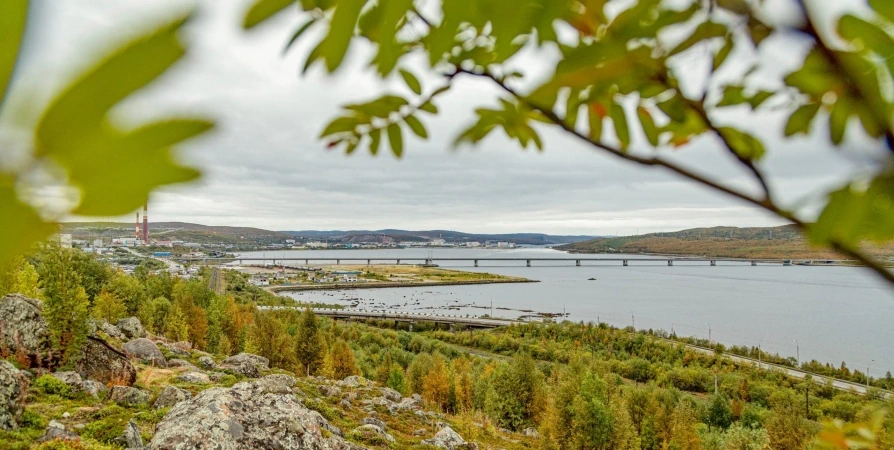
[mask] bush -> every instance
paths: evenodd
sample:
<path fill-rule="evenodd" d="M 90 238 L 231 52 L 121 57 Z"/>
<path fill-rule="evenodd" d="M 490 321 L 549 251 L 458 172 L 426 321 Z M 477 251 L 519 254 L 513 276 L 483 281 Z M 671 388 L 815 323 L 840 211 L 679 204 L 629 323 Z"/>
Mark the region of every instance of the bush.
<path fill-rule="evenodd" d="M 57 395 L 66 398 L 71 398 L 73 394 L 71 386 L 51 375 L 43 375 L 34 382 L 34 387 L 47 395 Z"/>

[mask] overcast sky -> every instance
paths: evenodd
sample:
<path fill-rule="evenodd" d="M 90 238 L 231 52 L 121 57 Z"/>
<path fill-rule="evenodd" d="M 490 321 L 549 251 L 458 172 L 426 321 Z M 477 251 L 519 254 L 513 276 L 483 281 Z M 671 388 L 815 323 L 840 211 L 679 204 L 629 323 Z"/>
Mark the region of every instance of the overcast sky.
<path fill-rule="evenodd" d="M 348 63 L 335 78 L 326 77 L 318 68 L 303 78 L 297 73 L 311 42 L 306 40 L 286 57 L 281 56 L 282 45 L 301 20 L 296 13 L 284 14 L 259 30 L 246 33 L 238 27 L 248 2 L 241 0 L 198 1 L 200 14 L 188 27 L 189 54 L 176 68 L 123 108 L 127 119 L 140 120 L 167 112 L 198 114 L 216 119 L 219 128 L 211 135 L 184 145 L 180 155 L 205 173 L 198 183 L 168 188 L 152 195 L 149 218 L 154 221 L 184 221 L 215 225 L 253 226 L 281 230 L 318 229 L 439 228 L 473 232 L 542 232 L 568 234 L 627 234 L 717 225 L 758 226 L 781 223 L 769 216 L 729 198 L 692 185 L 658 169 L 646 169 L 612 159 L 559 134 L 544 131 L 545 152 L 522 151 L 500 133 L 491 136 L 476 148 L 451 149 L 451 141 L 468 121 L 475 106 L 493 106 L 498 92 L 484 82 L 464 81 L 438 103 L 441 115 L 423 118 L 431 134 L 428 142 L 405 136 L 405 157 L 398 161 L 388 153 L 375 158 L 360 150 L 352 156 L 327 150 L 315 137 L 343 103 L 374 97 L 389 89 L 404 89 L 398 81 L 383 83 L 361 69 L 369 56 L 361 49 L 350 54 Z M 148 0 L 38 0 L 28 38 L 28 54 L 18 76 L 38 85 L 43 96 L 58 88 L 59 74 L 71 73 L 84 65 L 84 57 L 114 46 L 107 37 L 131 35 L 148 28 L 183 7 L 183 2 Z M 865 142 L 840 152 L 825 145 L 825 126 L 818 126 L 815 139 L 766 140 L 772 151 L 766 162 L 775 192 L 789 202 L 821 197 L 822 191 L 838 184 L 843 177 L 866 170 Z M 745 185 L 750 182 L 709 136 L 678 150 L 662 150 L 701 172 L 729 183 Z M 749 130 L 769 136 L 780 136 L 785 116 L 773 116 L 758 120 L 741 110 L 726 118 Z M 792 66 L 792 57 L 768 54 L 780 69 Z M 435 77 L 423 79 L 429 90 L 439 82 Z M 537 61 L 530 55 L 519 64 Z"/>

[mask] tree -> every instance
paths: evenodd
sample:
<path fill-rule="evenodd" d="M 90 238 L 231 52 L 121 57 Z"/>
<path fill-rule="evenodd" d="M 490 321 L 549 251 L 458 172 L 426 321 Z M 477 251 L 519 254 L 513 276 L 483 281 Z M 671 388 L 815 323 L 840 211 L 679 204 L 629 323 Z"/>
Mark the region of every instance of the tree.
<path fill-rule="evenodd" d="M 250 328 L 250 340 L 252 344 L 251 353 L 256 353 L 269 359 L 272 366 L 294 371 L 296 365 L 295 344 L 287 332 L 284 323 L 270 311 L 257 314 L 254 324 Z"/>
<path fill-rule="evenodd" d="M 122 301 L 114 294 L 103 290 L 95 299 L 92 313 L 95 318 L 114 324 L 120 319 L 124 317 L 127 312 L 126 307 Z M 140 323 L 148 324 L 148 322 L 142 322 Z"/>
<path fill-rule="evenodd" d="M 809 1 L 788 0 L 801 26 L 780 19 L 760 1 L 685 2 L 633 1 L 619 10 L 608 7 L 606 1 L 584 2 L 569 0 L 496 0 L 480 3 L 441 2 L 418 9 L 414 1 L 331 0 L 298 2 L 306 20 L 291 42 L 323 36 L 303 63 L 305 72 L 319 61 L 331 74 L 340 67 L 353 43 L 369 48 L 376 55 L 369 60 L 374 73 L 383 79 L 399 73 L 411 95 L 390 92 L 376 98 L 344 106 L 344 113 L 327 124 L 320 134 L 330 148 L 341 146 L 350 154 L 363 144 L 375 155 L 385 139 L 396 157 L 403 156 L 404 129 L 425 140 L 429 134 L 418 116 L 439 113 L 434 101 L 457 86 L 457 80 L 471 78 L 487 82 L 502 95 L 494 108 L 474 107 L 475 122 L 458 136 L 455 144 L 476 144 L 499 128 L 522 147 L 544 148 L 536 127 L 554 129 L 603 154 L 645 167 L 660 167 L 684 179 L 773 214 L 798 226 L 811 240 L 868 266 L 894 286 L 894 275 L 860 248 L 860 242 L 894 240 L 894 123 L 894 98 L 886 94 L 894 69 L 889 57 L 893 46 L 889 31 L 894 23 L 888 0 L 869 0 L 870 12 L 840 17 L 835 33 L 825 31 Z M 871 182 L 853 179 L 831 195 L 816 224 L 778 202 L 761 161 L 771 149 L 743 123 L 731 123 L 721 116 L 730 108 L 747 106 L 753 116 L 772 117 L 780 107 L 787 109 L 788 120 L 774 132 L 776 139 L 811 133 L 812 123 L 828 118 L 831 144 L 842 146 L 849 122 L 858 122 L 884 155 Z M 652 150 L 681 147 L 694 140 L 710 140 L 751 178 L 754 186 L 742 186 L 687 167 Z M 749 76 L 776 62 L 763 60 L 726 64 L 741 54 L 751 54 L 759 47 L 782 52 L 798 64 L 792 72 L 780 73 L 773 84 Z M 250 28 L 297 2 L 258 0 L 245 17 L 244 28 Z M 426 87 L 402 63 L 412 54 L 428 62 L 427 74 L 440 80 L 439 87 Z M 694 84 L 688 72 L 696 60 L 709 69 Z M 792 40 L 806 41 L 807 52 L 794 51 Z M 679 30 L 680 38 L 669 38 L 668 29 Z M 320 32 L 304 33 L 308 28 L 318 28 Z"/>
<path fill-rule="evenodd" d="M 732 411 L 730 407 L 729 401 L 724 395 L 715 395 L 711 398 L 705 417 L 705 423 L 710 426 L 725 429 L 729 427 L 732 423 L 733 419 Z"/>
<path fill-rule="evenodd" d="M 403 395 L 407 394 L 407 386 L 405 377 L 403 369 L 398 365 L 393 365 L 386 383 L 388 387 L 395 390 Z"/>
<path fill-rule="evenodd" d="M 431 367 L 423 380 L 423 388 L 422 395 L 424 399 L 432 405 L 443 411 L 447 408 L 448 404 L 450 389 L 450 379 L 445 360 L 439 353 L 435 353 L 432 358 L 432 362 Z"/>
<path fill-rule="evenodd" d="M 386 383 L 391 374 L 393 363 L 390 350 L 386 350 L 381 358 L 379 363 L 376 367 L 375 380 L 381 383 Z"/>
<path fill-rule="evenodd" d="M 460 357 L 452 361 L 453 366 L 455 401 L 457 411 L 462 412 L 469 411 L 473 409 L 472 400 L 472 390 L 471 367 L 471 362 L 466 357 Z"/>
<path fill-rule="evenodd" d="M 28 262 L 24 262 L 13 274 L 14 279 L 13 282 L 11 292 L 18 293 L 34 299 L 41 299 L 41 293 L 39 287 L 39 276 L 34 266 Z"/>
<path fill-rule="evenodd" d="M 309 307 L 304 310 L 301 316 L 300 328 L 296 337 L 296 353 L 298 361 L 307 377 L 314 374 L 319 370 L 323 360 L 324 354 L 324 350 L 322 338 L 319 329 L 317 318 Z"/>
<path fill-rule="evenodd" d="M 501 363 L 494 372 L 492 383 L 492 389 L 487 398 L 487 410 L 497 421 L 501 425 L 513 430 L 519 430 L 533 423 L 534 418 L 539 411 L 536 401 L 541 389 L 542 377 L 530 355 L 518 352 L 510 363 Z"/>
<path fill-rule="evenodd" d="M 177 342 L 189 340 L 189 327 L 185 315 L 178 305 L 174 304 L 169 310 L 165 320 L 164 334 L 169 339 Z"/>
<path fill-rule="evenodd" d="M 57 248 L 49 251 L 40 267 L 41 288 L 44 294 L 43 315 L 47 322 L 51 346 L 57 355 L 59 364 L 64 367 L 69 367 L 77 363 L 81 356 L 81 349 L 87 337 L 87 326 L 89 299 L 84 289 L 80 284 L 80 275 L 74 270 L 72 262 L 74 250 Z"/>
<path fill-rule="evenodd" d="M 141 303 L 137 312 L 137 316 L 145 328 L 153 333 L 162 334 L 167 327 L 166 323 L 167 317 L 171 308 L 171 303 L 166 297 L 157 297 Z"/>
<path fill-rule="evenodd" d="M 113 275 L 106 283 L 102 289 L 114 295 L 123 301 L 126 306 L 128 315 L 135 315 L 138 313 L 140 306 L 146 299 L 146 293 L 145 288 L 139 280 L 133 277 L 125 275 L 124 273 L 118 272 Z"/>
<path fill-rule="evenodd" d="M 353 375 L 358 375 L 360 372 L 356 365 L 353 352 L 346 342 L 342 339 L 338 339 L 332 346 L 327 356 L 325 363 L 325 369 L 328 376 L 334 379 L 341 379 Z"/>

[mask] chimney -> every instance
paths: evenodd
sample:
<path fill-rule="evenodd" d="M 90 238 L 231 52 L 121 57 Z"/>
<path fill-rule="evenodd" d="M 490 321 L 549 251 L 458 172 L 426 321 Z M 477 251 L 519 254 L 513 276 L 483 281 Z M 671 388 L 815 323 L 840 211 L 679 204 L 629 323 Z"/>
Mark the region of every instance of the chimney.
<path fill-rule="evenodd" d="M 140 238 L 140 215 L 139 211 L 136 212 L 135 233 L 135 239 L 139 240 Z"/>
<path fill-rule="evenodd" d="M 143 236 L 142 236 L 144 244 L 148 244 L 149 240 L 148 239 L 148 215 L 147 208 L 148 208 L 147 204 L 144 204 L 143 213 Z"/>

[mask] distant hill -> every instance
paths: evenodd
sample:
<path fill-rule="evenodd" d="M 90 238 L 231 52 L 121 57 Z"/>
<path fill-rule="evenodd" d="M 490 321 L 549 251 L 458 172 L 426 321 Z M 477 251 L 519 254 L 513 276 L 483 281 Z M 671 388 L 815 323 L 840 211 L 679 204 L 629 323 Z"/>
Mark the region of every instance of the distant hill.
<path fill-rule="evenodd" d="M 555 248 L 575 253 L 644 253 L 714 257 L 743 258 L 849 259 L 830 250 L 812 247 L 793 224 L 775 227 L 752 227 L 748 228 L 728 227 L 697 228 L 671 232 L 655 233 L 633 236 L 611 237 L 602 237 L 560 246 Z M 882 246 L 867 248 L 868 252 L 879 258 L 890 258 L 894 253 L 894 243 Z"/>
<path fill-rule="evenodd" d="M 411 231 L 395 229 L 385 229 L 381 230 L 342 230 L 322 231 L 318 230 L 286 231 L 281 232 L 306 239 L 325 239 L 335 243 L 372 242 L 389 242 L 396 241 L 400 242 L 425 241 L 438 238 L 443 239 L 449 243 L 478 242 L 492 241 L 509 242 L 521 245 L 554 245 L 570 243 L 591 239 L 593 236 L 570 235 L 551 235 L 539 233 L 483 234 L 466 233 L 446 230 Z"/>

